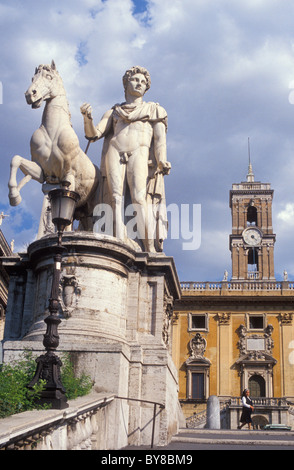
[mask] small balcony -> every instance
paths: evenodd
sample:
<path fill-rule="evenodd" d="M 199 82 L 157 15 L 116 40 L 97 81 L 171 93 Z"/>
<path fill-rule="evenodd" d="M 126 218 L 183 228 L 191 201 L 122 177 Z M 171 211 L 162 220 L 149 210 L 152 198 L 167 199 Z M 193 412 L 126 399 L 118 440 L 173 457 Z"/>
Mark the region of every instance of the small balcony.
<path fill-rule="evenodd" d="M 256 429 L 262 429 L 269 424 L 276 425 L 283 425 L 293 427 L 294 421 L 294 405 L 293 400 L 289 401 L 289 399 L 284 398 L 254 397 L 253 402 L 254 410 L 252 414 L 253 428 Z M 240 423 L 240 418 L 242 411 L 242 405 L 240 397 L 220 397 L 220 413 L 221 429 L 236 429 Z M 207 419 L 206 406 L 202 405 L 202 407 L 196 408 L 196 402 L 193 403 L 196 409 L 192 416 L 186 417 L 186 428 L 205 428 Z M 188 400 L 181 400 L 182 411 L 188 404 Z M 190 409 L 191 407 L 191 401 L 190 402 Z"/>
<path fill-rule="evenodd" d="M 247 279 L 250 280 L 259 280 L 259 272 L 257 271 L 248 271 L 247 275 Z"/>

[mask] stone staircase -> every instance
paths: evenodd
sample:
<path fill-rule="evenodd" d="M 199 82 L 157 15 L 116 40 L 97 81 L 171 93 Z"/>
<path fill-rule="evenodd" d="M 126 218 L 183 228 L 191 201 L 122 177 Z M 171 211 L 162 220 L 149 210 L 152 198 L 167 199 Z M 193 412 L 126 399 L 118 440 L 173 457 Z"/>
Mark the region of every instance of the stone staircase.
<path fill-rule="evenodd" d="M 206 426 L 207 418 L 207 407 L 206 407 L 200 411 L 192 413 L 194 414 L 186 418 L 186 427 L 190 429 L 201 429 L 205 427 Z M 226 408 L 227 408 L 229 401 L 225 401 L 220 403 L 220 417 L 221 421 L 223 420 L 226 412 Z"/>
<path fill-rule="evenodd" d="M 294 450 L 294 431 L 288 431 L 274 430 L 262 431 L 258 430 L 254 431 L 243 430 L 217 430 L 181 428 L 177 434 L 172 439 L 170 443 L 165 449 L 182 450 L 199 450 L 204 449 L 216 450 L 220 449 L 235 450 L 244 450 L 249 448 L 253 450 L 264 449 Z"/>

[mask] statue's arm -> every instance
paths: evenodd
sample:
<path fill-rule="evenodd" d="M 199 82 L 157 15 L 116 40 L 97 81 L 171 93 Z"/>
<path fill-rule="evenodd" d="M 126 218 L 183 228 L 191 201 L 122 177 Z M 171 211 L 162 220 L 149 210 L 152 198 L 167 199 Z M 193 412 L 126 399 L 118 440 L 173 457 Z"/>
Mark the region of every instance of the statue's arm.
<path fill-rule="evenodd" d="M 154 152 L 158 167 L 158 170 L 163 172 L 165 174 L 169 174 L 171 168 L 171 164 L 167 160 L 166 132 L 166 125 L 162 122 L 158 122 L 153 125 L 154 148 Z"/>
<path fill-rule="evenodd" d="M 108 132 L 111 127 L 112 123 L 112 118 L 113 110 L 108 110 L 103 116 L 99 123 L 95 127 L 93 120 L 92 113 L 92 109 L 90 105 L 85 102 L 81 107 L 81 112 L 84 118 L 84 125 L 85 137 L 89 140 L 97 140 L 104 136 Z"/>

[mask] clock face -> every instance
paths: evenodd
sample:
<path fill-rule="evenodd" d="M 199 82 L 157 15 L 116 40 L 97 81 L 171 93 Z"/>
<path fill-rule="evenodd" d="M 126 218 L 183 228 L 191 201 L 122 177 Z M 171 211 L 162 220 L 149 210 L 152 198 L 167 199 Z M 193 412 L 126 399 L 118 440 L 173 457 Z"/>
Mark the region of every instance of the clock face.
<path fill-rule="evenodd" d="M 243 238 L 246 243 L 251 246 L 255 246 L 260 244 L 261 242 L 262 237 L 260 232 L 258 229 L 254 228 L 248 228 L 244 230 L 243 234 Z"/>

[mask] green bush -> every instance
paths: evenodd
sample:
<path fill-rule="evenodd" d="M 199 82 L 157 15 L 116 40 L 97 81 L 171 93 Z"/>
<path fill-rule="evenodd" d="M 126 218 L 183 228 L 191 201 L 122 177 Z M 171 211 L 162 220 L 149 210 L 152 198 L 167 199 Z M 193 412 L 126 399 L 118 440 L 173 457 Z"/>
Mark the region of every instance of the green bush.
<path fill-rule="evenodd" d="M 45 381 L 41 380 L 30 391 L 27 387 L 27 385 L 34 375 L 36 368 L 36 364 L 31 352 L 25 351 L 23 354 L 23 358 L 12 363 L 2 365 L 0 373 L 0 418 L 25 411 L 36 409 L 35 400 L 39 398 L 41 392 L 45 384 Z"/>
<path fill-rule="evenodd" d="M 38 398 L 46 383 L 46 380 L 40 380 L 32 389 L 28 389 L 27 386 L 34 376 L 36 369 L 36 363 L 31 351 L 24 351 L 21 359 L 8 364 L 2 364 L 0 371 L 0 419 L 14 414 L 35 409 L 48 409 L 51 405 L 38 405 L 35 403 Z M 66 391 L 66 398 L 73 399 L 88 394 L 92 387 L 92 383 L 90 378 L 84 374 L 77 378 L 74 373 L 74 367 L 69 354 L 64 354 L 62 358 L 61 379 Z"/>
<path fill-rule="evenodd" d="M 83 373 L 78 377 L 75 375 L 73 362 L 71 356 L 68 352 L 67 354 L 63 354 L 61 358 L 62 362 L 61 373 L 61 381 L 66 391 L 66 395 L 67 399 L 74 399 L 80 396 L 83 396 L 89 393 L 93 385 L 91 378 Z"/>

